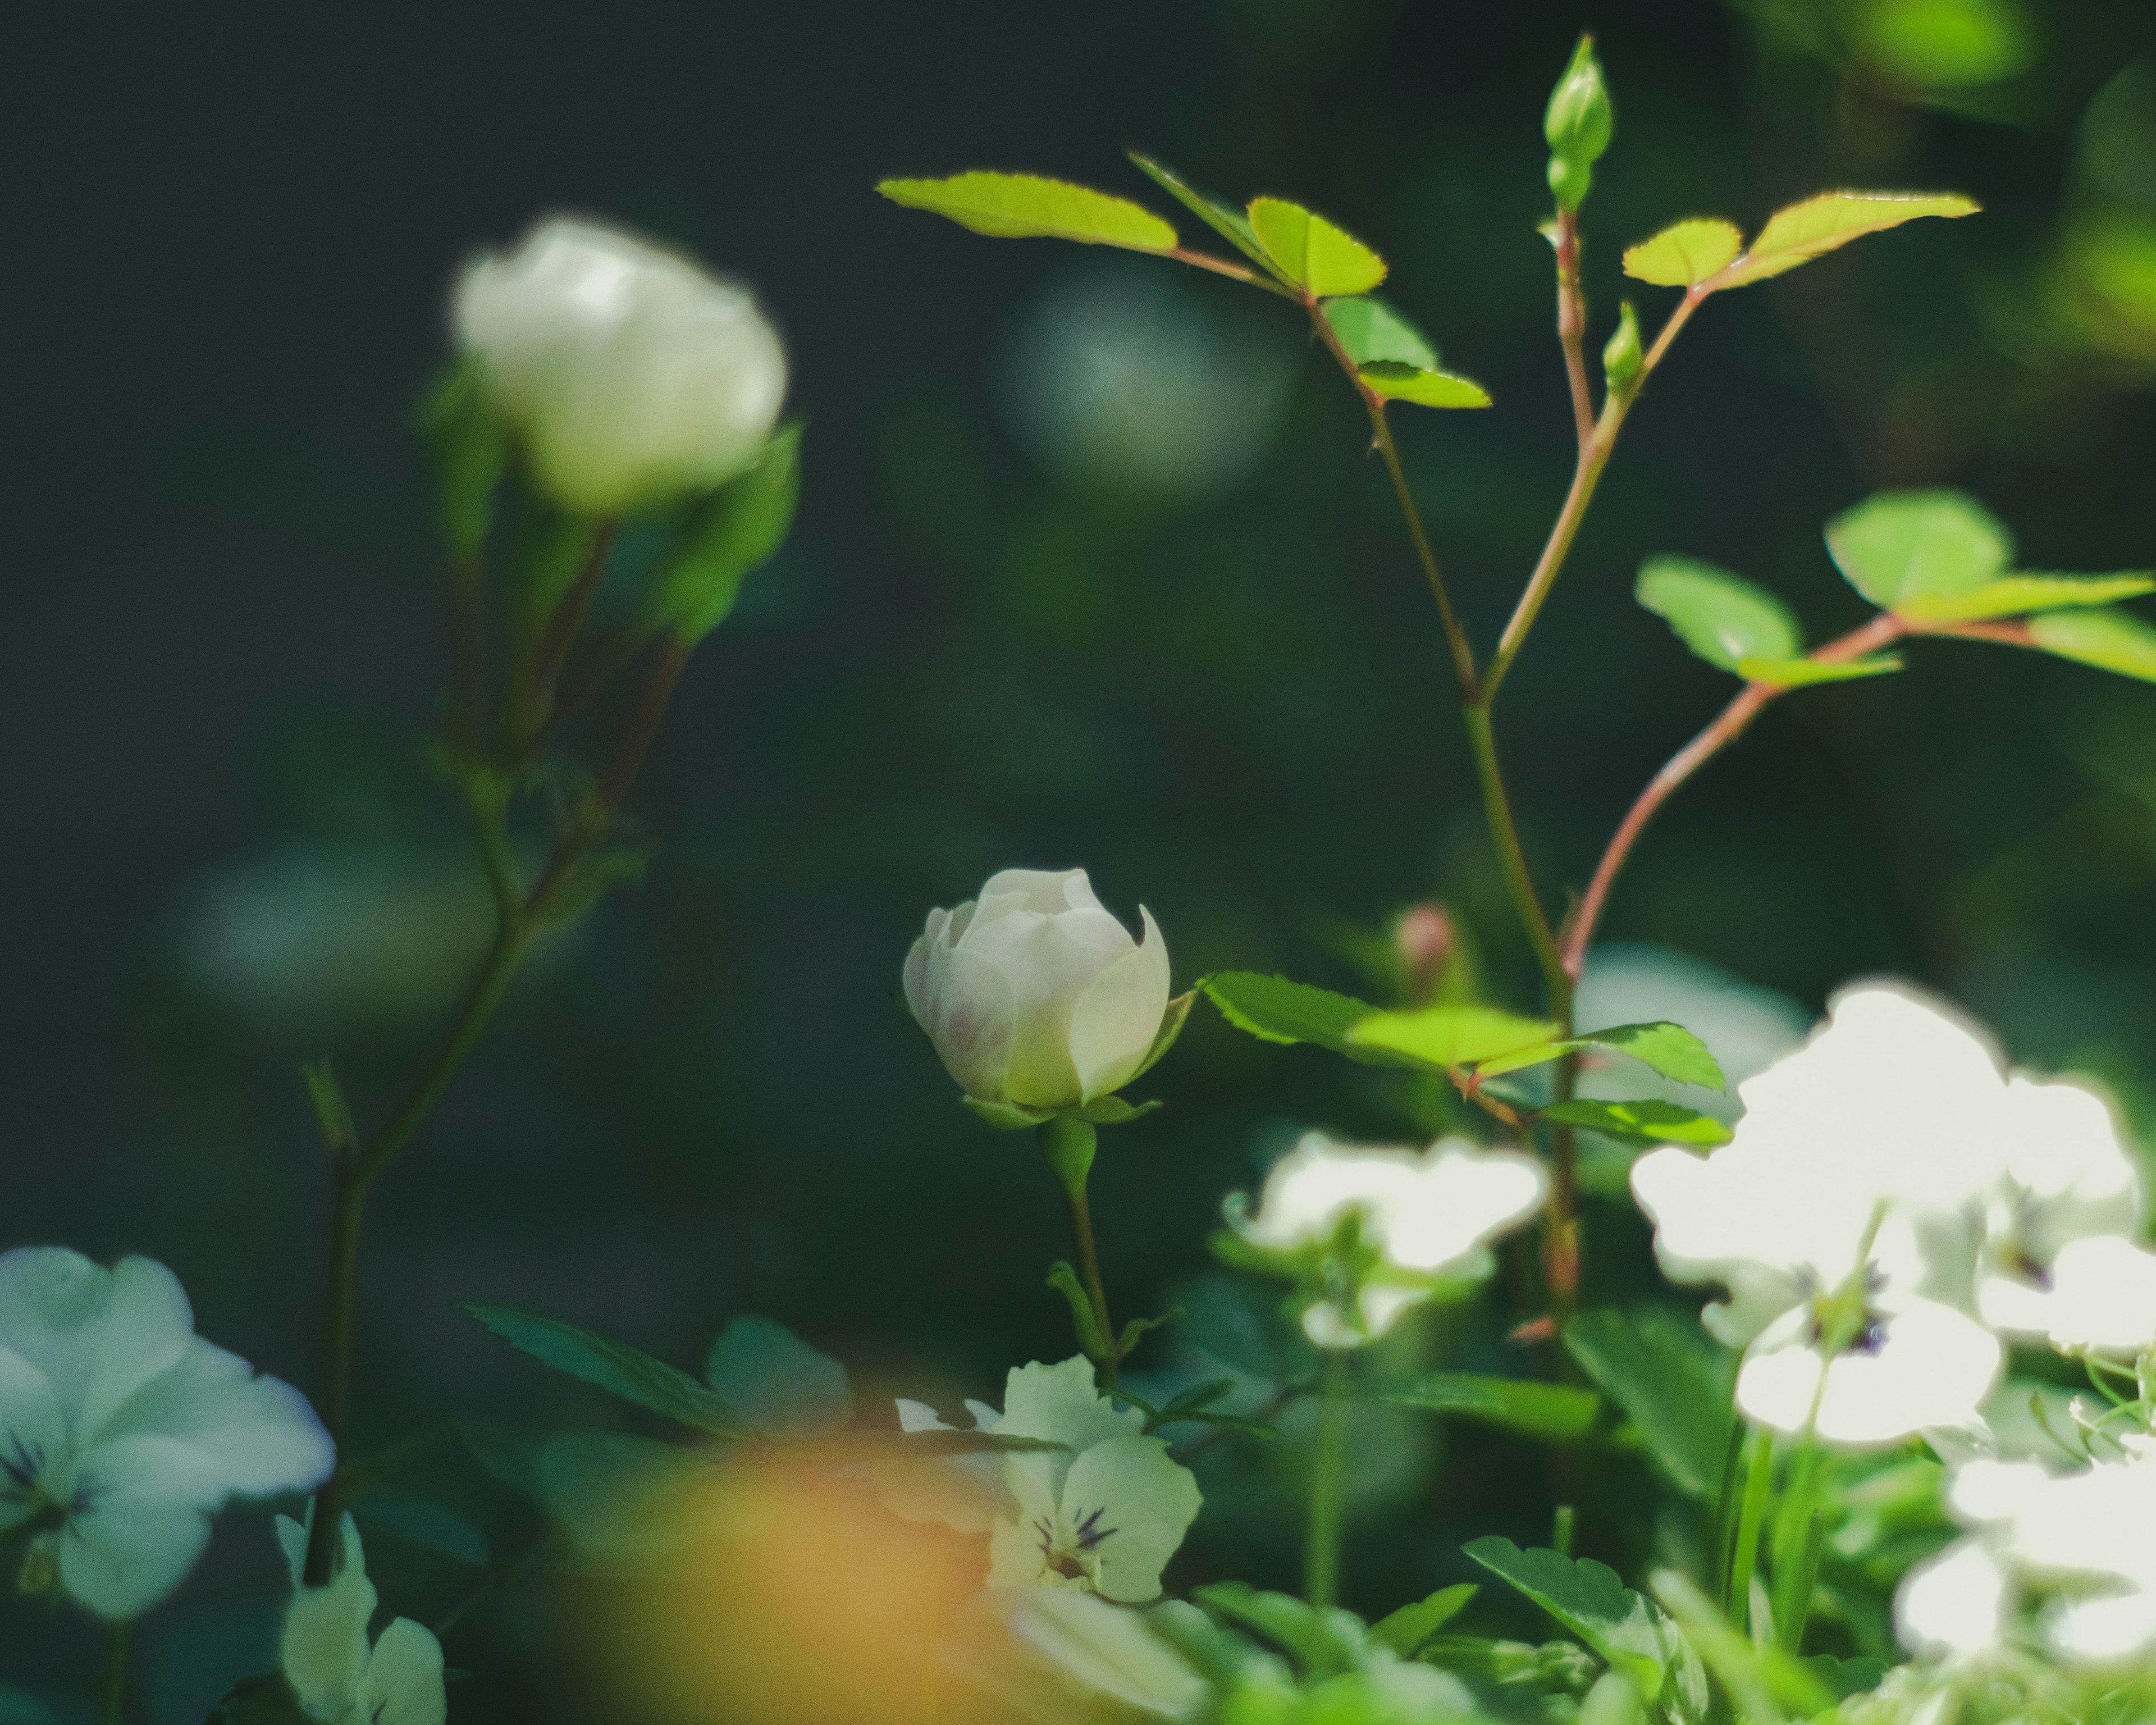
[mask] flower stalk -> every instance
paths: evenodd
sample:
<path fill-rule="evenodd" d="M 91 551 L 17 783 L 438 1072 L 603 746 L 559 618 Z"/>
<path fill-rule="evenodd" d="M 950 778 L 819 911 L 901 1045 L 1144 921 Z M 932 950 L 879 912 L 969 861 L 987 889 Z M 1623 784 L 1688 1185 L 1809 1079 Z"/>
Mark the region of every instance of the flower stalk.
<path fill-rule="evenodd" d="M 1325 1610 L 1337 1604 L 1342 1539 L 1347 1396 L 1347 1348 L 1327 1348 L 1321 1382 L 1306 1530 L 1305 1598 L 1312 1609 Z"/>

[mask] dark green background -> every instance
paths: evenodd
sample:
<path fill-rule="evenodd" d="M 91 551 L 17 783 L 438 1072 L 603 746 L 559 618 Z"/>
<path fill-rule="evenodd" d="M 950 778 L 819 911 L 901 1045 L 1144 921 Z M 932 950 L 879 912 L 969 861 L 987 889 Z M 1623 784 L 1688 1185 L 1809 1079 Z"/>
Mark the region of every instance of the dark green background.
<path fill-rule="evenodd" d="M 1858 3 L 1531 8 L 1228 0 L 1212 5 L 85 9 L 45 18 L 13 54 L 8 621 L 1 636 L 8 842 L 5 1239 L 156 1254 L 182 1274 L 209 1336 L 309 1386 L 325 1178 L 291 1065 L 332 1051 L 372 1117 L 424 1041 L 443 939 L 396 957 L 397 894 L 324 908 L 324 883 L 463 867 L 454 814 L 417 747 L 440 670 L 419 477 L 402 427 L 439 351 L 443 285 L 459 256 L 559 206 L 639 223 L 754 280 L 788 332 L 811 439 L 796 540 L 696 660 L 634 805 L 665 844 L 651 875 L 525 989 L 378 1201 L 367 1273 L 359 1394 L 370 1442 L 451 1413 L 597 1414 L 449 1308 L 461 1296 L 538 1304 L 691 1363 L 727 1314 L 764 1311 L 847 1360 L 875 1391 L 993 1394 L 1006 1366 L 1069 1347 L 1041 1266 L 1066 1248 L 1052 1192 L 1025 1144 L 976 1127 L 892 999 L 920 918 L 1003 865 L 1087 865 L 1112 907 L 1159 917 L 1182 983 L 1224 965 L 1353 984 L 1342 935 L 1435 893 L 1471 922 L 1500 1001 L 1532 1004 L 1490 865 L 1430 611 L 1353 404 L 1285 307 L 1191 276 L 1170 303 L 1298 377 L 1258 465 L 1216 499 L 1150 498 L 1045 470 L 1009 432 L 1014 347 L 1040 296 L 1127 264 L 1042 243 L 992 244 L 873 197 L 880 175 L 1026 167 L 1147 196 L 1121 150 L 1145 146 L 1215 188 L 1304 198 L 1386 253 L 1395 296 L 1499 402 L 1486 415 L 1395 415 L 1411 475 L 1473 631 L 1491 639 L 1563 490 L 1570 445 L 1543 241 L 1540 105 L 1579 27 L 1599 31 L 1620 120 L 1584 221 L 1598 346 L 1614 311 L 1621 245 L 1688 213 L 1742 218 L 1835 183 L 1964 189 L 1987 214 L 1914 228 L 1707 308 L 1645 398 L 1562 586 L 1500 706 L 1501 737 L 1546 891 L 1578 886 L 1636 787 L 1730 692 L 1629 600 L 1645 552 L 1710 556 L 1774 586 L 1820 637 L 1862 615 L 1820 550 L 1820 521 L 1879 484 L 1964 485 L 2013 524 L 2030 567 L 2098 571 L 2155 563 L 2156 98 L 2147 8 L 2129 0 L 2021 0 L 2026 52 L 1958 83 Z M 2136 1106 L 2148 1090 L 2156 948 L 2156 691 L 1997 649 L 1932 645 L 1902 677 L 1793 699 L 1678 801 L 1620 887 L 1608 933 L 1671 943 L 1807 999 L 1881 968 L 1943 987 L 1999 1026 L 2018 1057 L 2102 1071 Z M 1171 1107 L 1106 1142 L 1096 1184 L 1110 1286 L 1135 1312 L 1195 1270 L 1216 1205 L 1298 1122 L 1396 1132 L 1396 1099 L 1322 1056 L 1242 1040 L 1205 1012 L 1146 1089 Z M 146 1700 L 174 1725 L 263 1656 L 276 1571 L 259 1517 L 238 1513 L 190 1589 L 143 1630 Z M 1350 1601 L 1377 1609 L 1455 1571 L 1460 1537 L 1541 1532 L 1535 1481 L 1484 1498 L 1491 1459 L 1470 1435 L 1412 1517 L 1351 1560 Z M 516 1594 L 477 1614 L 451 1646 L 462 1719 L 574 1717 L 547 1607 Z M 207 903 L 282 935 L 287 977 L 324 967 L 308 1010 L 206 981 Z M 91 1656 L 88 1631 L 21 1604 L 0 1610 L 0 1669 L 56 1686 Z M 398 1609 L 436 1617 L 470 1579 L 382 1535 L 375 1564 Z M 1225 1517 L 1194 1549 L 1190 1579 L 1229 1555 L 1288 1580 L 1286 1543 Z M 1621 1296 L 1645 1262 L 1635 1222 L 1593 1215 L 1590 1280 Z M 516 1514 L 444 1461 L 431 1485 L 512 1539 Z M 371 990 L 338 981 L 352 954 L 372 955 Z"/>

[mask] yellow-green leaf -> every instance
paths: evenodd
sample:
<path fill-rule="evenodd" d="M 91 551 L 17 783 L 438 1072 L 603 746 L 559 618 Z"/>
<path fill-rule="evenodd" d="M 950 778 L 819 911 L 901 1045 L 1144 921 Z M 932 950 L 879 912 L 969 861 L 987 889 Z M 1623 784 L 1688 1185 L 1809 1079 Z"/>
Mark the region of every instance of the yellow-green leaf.
<path fill-rule="evenodd" d="M 1247 218 L 1240 212 L 1191 184 L 1173 170 L 1135 150 L 1127 152 L 1133 164 L 1213 229 L 1273 276 L 1281 276 L 1282 272 L 1260 243 Z"/>
<path fill-rule="evenodd" d="M 1133 202 L 1096 190 L 1042 177 L 993 172 L 968 172 L 939 179 L 886 179 L 878 183 L 876 191 L 902 206 L 941 214 L 980 234 L 1008 238 L 1045 237 L 1152 252 L 1172 250 L 1178 244 L 1176 232 L 1163 218 Z"/>
<path fill-rule="evenodd" d="M 1554 1039 L 1559 1026 L 1483 1006 L 1454 1004 L 1404 1012 L 1376 1011 L 1346 1027 L 1342 1040 L 1349 1045 L 1401 1055 L 1437 1068 L 1448 1069 L 1487 1060 Z"/>
<path fill-rule="evenodd" d="M 1488 393 L 1471 380 L 1447 372 L 1395 362 L 1378 362 L 1361 366 L 1358 375 L 1378 396 L 1436 408 L 1482 408 L 1492 404 Z"/>
<path fill-rule="evenodd" d="M 2029 625 L 2031 643 L 2044 651 L 2143 680 L 2156 682 L 2156 627 L 2123 610 L 2102 609 L 2058 612 L 2033 618 Z"/>
<path fill-rule="evenodd" d="M 1744 658 L 1738 661 L 1735 670 L 1748 680 L 1779 688 L 1790 689 L 1830 682 L 1855 680 L 1895 672 L 1903 669 L 1903 661 L 1897 655 L 1883 655 L 1839 662 L 1829 662 L 1802 658 L 1779 660 Z"/>
<path fill-rule="evenodd" d="M 1697 218 L 1681 220 L 1627 249 L 1622 256 L 1625 273 L 1653 285 L 1689 287 L 1718 272 L 1732 262 L 1742 250 L 1742 234 L 1735 224 L 1719 218 Z"/>
<path fill-rule="evenodd" d="M 1737 286 L 1779 275 L 1861 237 L 1922 217 L 1958 218 L 1979 212 L 1979 204 L 1963 195 L 1842 191 L 1821 193 L 1780 210 L 1770 218 L 1746 253 L 1718 282 L 1718 286 Z"/>
<path fill-rule="evenodd" d="M 1260 243 L 1288 280 L 1317 297 L 1363 294 L 1378 286 L 1387 276 L 1387 264 L 1374 251 L 1322 216 L 1287 200 L 1260 196 L 1248 205 L 1248 219 Z"/>
<path fill-rule="evenodd" d="M 2071 608 L 2097 606 L 2156 592 L 2156 575 L 2135 572 L 2098 576 L 2019 574 L 2005 577 L 1968 593 L 1958 594 L 1917 594 L 1894 608 L 1899 615 L 1916 623 L 1943 624 L 1989 619 Z"/>

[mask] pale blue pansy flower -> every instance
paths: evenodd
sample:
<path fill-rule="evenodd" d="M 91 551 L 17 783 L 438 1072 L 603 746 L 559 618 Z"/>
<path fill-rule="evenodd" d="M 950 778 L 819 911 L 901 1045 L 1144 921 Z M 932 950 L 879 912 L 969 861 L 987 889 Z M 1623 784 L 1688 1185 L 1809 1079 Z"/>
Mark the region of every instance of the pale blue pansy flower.
<path fill-rule="evenodd" d="M 306 1527 L 286 1517 L 277 1517 L 277 1532 L 291 1570 L 295 1592 L 286 1610 L 280 1642 L 280 1667 L 303 1711 L 327 1725 L 443 1725 L 447 1712 L 443 1651 L 434 1634 L 411 1619 L 397 1618 L 370 1644 L 368 1629 L 377 1604 L 377 1591 L 367 1575 L 361 1538 L 350 1514 L 343 1518 L 341 1563 L 330 1582 L 316 1588 L 302 1582 L 308 1536 Z"/>

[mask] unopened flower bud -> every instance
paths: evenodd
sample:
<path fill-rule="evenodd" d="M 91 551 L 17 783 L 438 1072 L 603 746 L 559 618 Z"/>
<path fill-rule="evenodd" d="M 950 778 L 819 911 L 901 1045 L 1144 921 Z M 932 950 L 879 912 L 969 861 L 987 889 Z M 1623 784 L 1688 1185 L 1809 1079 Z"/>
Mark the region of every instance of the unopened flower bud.
<path fill-rule="evenodd" d="M 1621 304 L 1620 325 L 1603 349 L 1603 361 L 1606 386 L 1612 393 L 1627 390 L 1640 377 L 1644 363 L 1644 348 L 1633 303 L 1626 300 Z"/>
<path fill-rule="evenodd" d="M 488 405 L 521 439 L 536 483 L 554 502 L 578 515 L 607 519 L 713 489 L 755 462 L 778 418 L 787 383 L 787 362 L 779 339 L 747 288 L 712 276 L 690 260 L 614 228 L 561 217 L 538 224 L 515 253 L 475 258 L 457 280 L 450 311 L 457 348 L 473 362 Z"/>
<path fill-rule="evenodd" d="M 1394 927 L 1394 943 L 1404 975 L 1403 1003 L 1412 1009 L 1434 1004 L 1446 967 L 1455 951 L 1457 934 L 1451 919 L 1440 905 L 1426 902 L 1412 905 L 1399 916 Z"/>
<path fill-rule="evenodd" d="M 415 423 L 434 473 L 437 513 L 444 540 L 458 557 L 471 557 L 484 546 L 493 521 L 495 495 L 509 464 L 510 447 L 502 426 L 487 404 L 472 367 L 457 366 L 441 377 L 422 402 Z"/>
<path fill-rule="evenodd" d="M 1576 212 L 1589 190 L 1592 166 L 1608 148 L 1614 126 L 1613 108 L 1590 36 L 1583 36 L 1568 67 L 1553 90 L 1545 116 L 1544 131 L 1551 151 L 1548 179 L 1560 209 Z"/>

